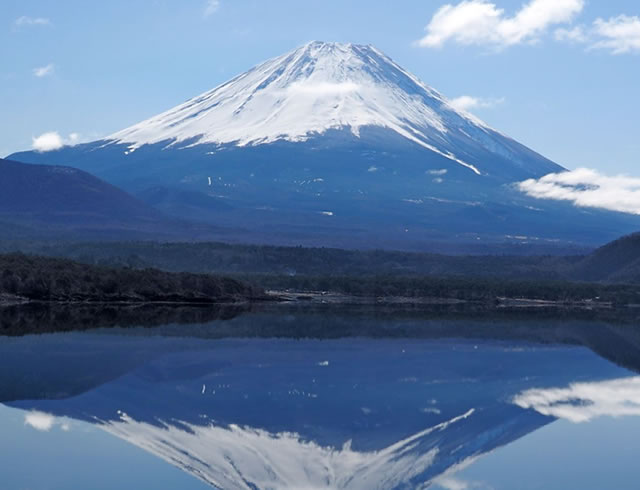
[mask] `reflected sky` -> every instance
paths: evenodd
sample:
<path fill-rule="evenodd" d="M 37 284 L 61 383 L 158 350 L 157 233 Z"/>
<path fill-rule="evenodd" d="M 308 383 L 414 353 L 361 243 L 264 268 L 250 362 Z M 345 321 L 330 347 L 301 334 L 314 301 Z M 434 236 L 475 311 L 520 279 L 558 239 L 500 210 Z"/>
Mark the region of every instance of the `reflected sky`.
<path fill-rule="evenodd" d="M 106 433 L 92 424 L 80 421 L 53 419 L 52 427 L 44 432 L 25 422 L 29 413 L 0 404 L 0 489 L 5 490 L 87 490 L 140 489 L 151 488 L 160 489 L 205 490 L 211 488 L 188 474 L 148 453 Z"/>
<path fill-rule="evenodd" d="M 581 347 L 539 345 L 515 341 L 386 339 L 294 340 L 218 340 L 138 338 L 84 334 L 60 334 L 0 342 L 0 358 L 11 349 L 15 386 L 4 386 L 3 393 L 20 394 L 20 398 L 5 399 L 0 414 L 1 452 L 8 455 L 0 464 L 10 488 L 78 488 L 366 489 L 569 488 L 559 484 L 569 478 L 579 488 L 597 488 L 571 467 L 570 456 L 547 462 L 556 480 L 537 479 L 545 486 L 516 486 L 511 476 L 532 471 L 538 462 L 532 453 L 544 451 L 568 425 L 580 428 L 565 445 L 598 429 L 602 419 L 612 420 L 621 431 L 640 414 L 640 378 Z M 21 460 L 31 450 L 50 471 L 64 459 L 75 462 L 72 468 L 55 469 L 56 481 L 47 478 L 47 471 L 26 473 Z M 40 369 L 46 368 L 53 355 L 65 378 L 55 378 L 46 386 L 22 383 Z M 116 352 L 121 372 L 108 363 L 97 361 Z M 43 361 L 20 364 L 20 351 Z M 614 442 L 611 446 L 603 457 L 620 459 Z M 625 481 L 634 482 L 635 465 L 628 467 Z M 102 486 L 86 485 L 92 477 L 100 479 Z"/>

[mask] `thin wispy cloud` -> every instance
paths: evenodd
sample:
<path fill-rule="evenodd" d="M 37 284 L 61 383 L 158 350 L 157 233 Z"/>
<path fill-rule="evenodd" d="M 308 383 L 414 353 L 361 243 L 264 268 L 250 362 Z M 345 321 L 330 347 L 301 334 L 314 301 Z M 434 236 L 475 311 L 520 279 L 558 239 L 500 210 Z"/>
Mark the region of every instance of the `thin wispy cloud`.
<path fill-rule="evenodd" d="M 204 17 L 207 18 L 211 16 L 217 12 L 220 8 L 221 4 L 220 0 L 207 0 L 204 11 Z"/>
<path fill-rule="evenodd" d="M 15 26 L 40 26 L 51 25 L 50 19 L 42 17 L 37 17 L 21 16 L 14 21 Z"/>
<path fill-rule="evenodd" d="M 475 97 L 467 95 L 465 95 L 449 100 L 449 105 L 456 109 L 456 110 L 468 112 L 477 109 L 488 109 L 493 108 L 505 102 L 505 98 L 487 98 Z"/>
<path fill-rule="evenodd" d="M 34 68 L 33 71 L 34 76 L 41 78 L 52 75 L 54 73 L 55 69 L 55 64 L 51 63 L 45 66 Z"/>
<path fill-rule="evenodd" d="M 594 29 L 595 35 L 598 39 L 592 46 L 592 48 L 609 50 L 612 54 L 640 53 L 640 17 L 635 16 L 633 17 L 622 15 L 609 19 L 610 20 L 597 19 L 594 24 Z"/>
<path fill-rule="evenodd" d="M 465 45 L 483 45 L 501 48 L 524 43 L 535 43 L 554 25 L 570 23 L 584 9 L 585 0 L 532 0 L 512 16 L 507 15 L 505 10 L 486 0 L 466 0 L 456 5 L 446 4 L 437 11 L 426 28 L 427 34 L 416 43 L 421 47 L 438 48 L 450 42 Z"/>
<path fill-rule="evenodd" d="M 534 198 L 564 201 L 568 201 L 579 207 L 595 208 L 640 215 L 640 178 L 634 178 L 622 175 L 610 177 L 591 169 L 581 168 L 569 172 L 549 174 L 539 179 L 532 179 L 516 184 L 520 191 Z"/>
<path fill-rule="evenodd" d="M 359 85 L 352 82 L 332 83 L 328 82 L 316 83 L 301 83 L 295 82 L 286 90 L 290 94 L 304 94 L 314 96 L 326 96 L 346 94 L 357 91 L 360 87 Z"/>
<path fill-rule="evenodd" d="M 555 40 L 562 42 L 583 43 L 589 41 L 589 36 L 586 31 L 584 26 L 577 26 L 570 29 L 562 28 L 555 30 Z"/>
<path fill-rule="evenodd" d="M 634 16 L 621 15 L 607 20 L 600 18 L 595 20 L 591 26 L 585 25 L 580 25 L 570 29 L 557 29 L 555 35 L 556 40 L 583 44 L 587 45 L 587 51 L 598 50 L 608 51 L 614 55 L 634 53 L 640 53 L 640 17 Z"/>

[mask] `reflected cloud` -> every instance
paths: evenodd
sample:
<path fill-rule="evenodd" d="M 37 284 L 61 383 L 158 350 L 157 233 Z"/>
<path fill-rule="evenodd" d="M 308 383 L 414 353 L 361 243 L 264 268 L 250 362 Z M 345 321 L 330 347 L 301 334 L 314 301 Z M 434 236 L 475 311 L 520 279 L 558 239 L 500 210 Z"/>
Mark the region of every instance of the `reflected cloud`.
<path fill-rule="evenodd" d="M 542 414 L 579 423 L 587 422 L 595 418 L 603 416 L 617 417 L 626 416 L 640 416 L 640 377 L 633 377 L 610 381 L 573 384 L 566 388 L 542 389 L 534 389 L 528 390 L 516 396 L 513 401 L 518 406 L 525 409 L 532 409 Z"/>
<path fill-rule="evenodd" d="M 39 431 L 49 432 L 55 423 L 56 418 L 53 415 L 42 412 L 36 411 L 32 411 L 25 415 L 25 424 Z"/>
<path fill-rule="evenodd" d="M 451 476 L 442 478 L 436 481 L 436 485 L 444 490 L 493 490 L 493 487 L 481 482 L 469 481 L 456 477 Z"/>
<path fill-rule="evenodd" d="M 476 481 L 472 481 L 459 477 L 458 474 L 476 463 L 482 457 L 486 456 L 489 453 L 485 453 L 471 457 L 461 462 L 450 467 L 440 476 L 433 480 L 436 489 L 449 490 L 495 490 L 491 486 L 483 482 Z M 425 490 L 432 487 L 429 481 L 425 486 L 421 487 L 421 490 Z"/>
<path fill-rule="evenodd" d="M 466 482 L 457 478 L 451 477 L 447 477 L 443 478 L 436 482 L 439 486 L 446 490 L 468 490 L 470 485 Z"/>
<path fill-rule="evenodd" d="M 42 432 L 49 432 L 54 426 L 59 426 L 61 430 L 67 432 L 71 430 L 71 425 L 68 420 L 59 418 L 49 413 L 35 410 L 26 413 L 24 423 L 25 425 Z"/>

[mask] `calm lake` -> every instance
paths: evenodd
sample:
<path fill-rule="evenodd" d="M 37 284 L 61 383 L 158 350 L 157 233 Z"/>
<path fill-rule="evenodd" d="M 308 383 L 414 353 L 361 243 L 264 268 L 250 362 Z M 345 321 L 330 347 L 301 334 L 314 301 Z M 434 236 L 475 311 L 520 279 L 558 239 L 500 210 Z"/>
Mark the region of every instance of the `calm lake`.
<path fill-rule="evenodd" d="M 467 312 L 447 309 L 431 311 L 360 308 L 267 308 L 253 311 L 165 310 L 7 310 L 4 319 L 11 318 L 10 336 L 0 336 L 0 486 L 1 490 L 79 489 L 446 489 L 637 489 L 640 478 L 640 375 L 640 332 L 634 319 L 617 321 L 591 313 Z M 63 324 L 76 331 L 47 333 Z M 19 336 L 17 326 L 36 334 Z"/>

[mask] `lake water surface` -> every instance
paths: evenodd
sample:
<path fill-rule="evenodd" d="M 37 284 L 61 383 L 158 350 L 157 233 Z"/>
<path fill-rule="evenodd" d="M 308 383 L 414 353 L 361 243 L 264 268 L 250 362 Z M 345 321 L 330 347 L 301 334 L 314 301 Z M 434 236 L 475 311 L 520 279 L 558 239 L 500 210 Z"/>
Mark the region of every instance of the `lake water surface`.
<path fill-rule="evenodd" d="M 640 478 L 640 378 L 634 371 L 640 364 L 640 336 L 633 325 L 615 325 L 601 320 L 518 316 L 483 317 L 443 313 L 335 310 L 293 311 L 273 309 L 203 322 L 175 323 L 149 328 L 117 328 L 0 338 L 0 488 L 5 489 L 336 489 L 637 489 Z"/>

